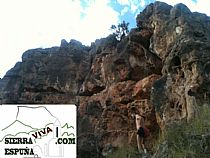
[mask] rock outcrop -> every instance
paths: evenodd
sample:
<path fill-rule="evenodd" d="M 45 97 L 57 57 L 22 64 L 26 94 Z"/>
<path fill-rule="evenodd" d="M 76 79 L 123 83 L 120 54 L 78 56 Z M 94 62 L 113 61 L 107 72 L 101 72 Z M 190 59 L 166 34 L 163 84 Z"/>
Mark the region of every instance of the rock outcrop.
<path fill-rule="evenodd" d="M 83 46 L 79 41 L 71 40 L 69 43 L 64 40 L 61 41 L 61 46 L 45 49 L 35 49 L 26 51 L 22 57 L 22 62 L 17 63 L 0 81 L 0 94 L 1 102 L 8 104 L 27 104 L 32 103 L 37 104 L 52 103 L 57 104 L 62 103 L 66 104 L 70 103 L 74 103 L 78 105 L 78 157 L 87 158 L 101 157 L 105 156 L 116 148 L 129 144 L 136 144 L 136 136 L 135 121 L 131 118 L 132 108 L 141 109 L 145 112 L 146 118 L 146 125 L 150 131 L 150 135 L 146 140 L 147 147 L 151 150 L 159 133 L 168 122 L 185 119 L 190 120 L 194 115 L 196 111 L 196 107 L 205 103 L 209 103 L 210 93 L 210 18 L 204 14 L 197 13 L 193 13 L 183 4 L 178 4 L 173 7 L 165 3 L 160 2 L 156 2 L 147 6 L 137 17 L 137 28 L 131 30 L 128 36 L 119 41 L 112 35 L 103 39 L 97 40 L 89 47 Z"/>
<path fill-rule="evenodd" d="M 200 105 L 209 101 L 209 75 L 208 71 L 210 56 L 209 52 L 210 28 L 210 18 L 203 14 L 197 13 L 193 13 L 183 4 L 178 4 L 173 7 L 163 3 L 157 2 L 156 3 L 149 5 L 142 13 L 138 15 L 137 20 L 138 25 L 144 27 L 153 29 L 153 35 L 151 39 L 150 49 L 160 57 L 163 61 L 162 78 L 154 84 L 153 90 L 151 96 L 153 104 L 160 113 L 165 117 L 166 121 L 170 120 L 186 118 L 188 119 L 192 118 L 195 113 L 196 105 Z M 161 93 L 162 97 L 159 97 Z"/>
<path fill-rule="evenodd" d="M 22 56 L 22 62 L 17 63 L 14 68 L 8 71 L 4 77 L 1 81 L 3 92 L 3 103 L 10 104 L 14 103 L 18 104 L 27 103 L 33 103 L 37 104 L 44 103 L 68 103 L 75 102 L 75 97 L 89 70 L 91 62 L 91 57 L 89 54 L 89 48 L 84 46 L 79 42 L 73 40 L 69 43 L 64 45 L 62 40 L 61 47 L 56 47 L 45 49 L 35 49 L 26 51 Z"/>

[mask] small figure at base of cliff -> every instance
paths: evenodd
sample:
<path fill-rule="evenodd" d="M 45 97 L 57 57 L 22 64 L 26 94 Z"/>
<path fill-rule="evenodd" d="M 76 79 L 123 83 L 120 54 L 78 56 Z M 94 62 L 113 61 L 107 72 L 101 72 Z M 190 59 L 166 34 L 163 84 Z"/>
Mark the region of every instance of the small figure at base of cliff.
<path fill-rule="evenodd" d="M 145 129 L 144 131 L 145 127 L 145 116 L 141 113 L 139 114 L 135 114 L 136 123 L 137 133 L 137 144 L 139 152 L 141 152 L 142 149 L 146 155 L 147 151 L 145 145 Z"/>

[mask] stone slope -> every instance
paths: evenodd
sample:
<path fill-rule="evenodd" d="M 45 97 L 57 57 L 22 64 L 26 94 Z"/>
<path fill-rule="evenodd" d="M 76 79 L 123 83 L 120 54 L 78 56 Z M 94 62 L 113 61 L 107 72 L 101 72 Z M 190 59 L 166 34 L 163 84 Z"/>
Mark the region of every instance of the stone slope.
<path fill-rule="evenodd" d="M 78 157 L 102 157 L 113 151 L 117 148 L 129 144 L 136 145 L 136 134 L 135 121 L 131 118 L 132 109 L 142 109 L 146 115 L 146 125 L 150 131 L 150 135 L 146 140 L 147 147 L 151 150 L 160 131 L 164 130 L 164 126 L 168 123 L 172 121 L 185 119 L 190 120 L 194 115 L 196 110 L 196 106 L 209 102 L 210 96 L 210 18 L 203 14 L 197 13 L 193 13 L 183 4 L 179 4 L 173 7 L 161 2 L 156 2 L 147 6 L 137 17 L 137 28 L 132 29 L 128 35 L 120 41 L 117 41 L 113 35 L 107 37 L 96 41 L 89 47 L 84 46 L 79 42 L 73 40 L 68 43 L 64 40 L 61 41 L 61 46 L 45 49 L 39 49 L 29 50 L 24 53 L 22 57 L 22 62 L 17 63 L 0 81 L 1 98 L 2 102 L 7 104 L 14 103 L 19 104 L 34 103 L 36 104 L 53 103 L 57 104 L 62 103 L 74 103 L 78 105 Z"/>
<path fill-rule="evenodd" d="M 3 103 L 11 104 L 12 103 L 33 103 L 37 104 L 42 103 L 66 103 L 75 102 L 75 96 L 78 92 L 78 90 L 84 79 L 90 67 L 90 61 L 89 48 L 84 46 L 80 43 L 73 40 L 64 47 L 62 43 L 60 47 L 56 47 L 45 49 L 35 49 L 26 51 L 22 56 L 22 62 L 17 63 L 14 68 L 8 71 L 7 73 L 1 81 L 4 82 L 3 87 Z"/>

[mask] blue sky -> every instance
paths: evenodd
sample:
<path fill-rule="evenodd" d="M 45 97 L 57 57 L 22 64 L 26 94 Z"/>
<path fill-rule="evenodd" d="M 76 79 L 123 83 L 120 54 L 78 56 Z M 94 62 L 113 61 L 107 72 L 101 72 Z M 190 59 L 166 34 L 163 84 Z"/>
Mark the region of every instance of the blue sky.
<path fill-rule="evenodd" d="M 110 29 L 109 29 L 112 24 L 117 24 L 124 20 L 130 23 L 130 28 L 135 27 L 136 25 L 136 15 L 148 4 L 156 0 L 0 0 L 0 19 L 1 23 L 0 30 L 0 77 L 2 78 L 8 70 L 14 66 L 16 62 L 21 61 L 21 56 L 24 51 L 33 48 L 43 48 L 55 46 L 59 46 L 61 39 L 66 39 L 68 42 L 71 39 L 76 39 L 87 45 L 99 38 L 105 37 L 111 33 Z M 203 0 L 160 0 L 172 5 L 180 2 L 184 3 L 193 11 L 198 11 L 210 15 L 210 11 L 208 8 L 210 2 Z"/>

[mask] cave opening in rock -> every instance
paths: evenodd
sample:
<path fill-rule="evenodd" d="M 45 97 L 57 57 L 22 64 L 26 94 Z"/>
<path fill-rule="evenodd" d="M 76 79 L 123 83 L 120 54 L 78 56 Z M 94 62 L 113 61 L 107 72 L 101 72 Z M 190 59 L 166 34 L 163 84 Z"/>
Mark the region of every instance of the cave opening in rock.
<path fill-rule="evenodd" d="M 176 56 L 172 58 L 169 68 L 169 73 L 173 74 L 174 80 L 174 81 L 178 83 L 178 82 L 185 77 L 183 70 L 181 66 L 181 62 L 180 57 Z"/>
<path fill-rule="evenodd" d="M 177 56 L 175 56 L 171 61 L 169 69 L 170 72 L 178 73 L 176 72 L 181 69 L 181 61 L 179 57 Z"/>
<path fill-rule="evenodd" d="M 177 56 L 176 56 L 172 59 L 171 64 L 171 66 L 174 67 L 180 67 L 181 63 L 180 58 Z"/>

